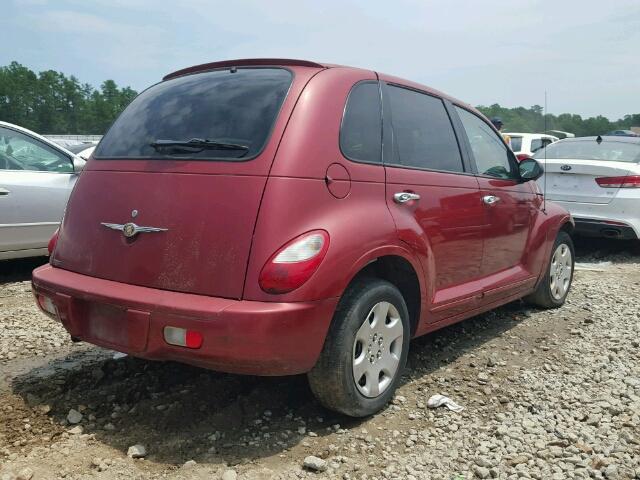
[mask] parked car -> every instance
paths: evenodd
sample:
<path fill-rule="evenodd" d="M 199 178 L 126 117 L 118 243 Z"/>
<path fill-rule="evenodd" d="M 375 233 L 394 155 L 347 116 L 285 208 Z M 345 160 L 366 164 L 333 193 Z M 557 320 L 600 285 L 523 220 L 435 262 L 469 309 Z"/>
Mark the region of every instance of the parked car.
<path fill-rule="evenodd" d="M 261 59 L 208 63 L 172 73 L 133 100 L 103 138 L 78 182 L 47 265 L 33 271 L 33 287 L 41 310 L 62 322 L 72 337 L 148 359 L 169 359 L 228 372 L 263 375 L 307 374 L 313 391 L 324 406 L 356 417 L 378 412 L 393 395 L 406 362 L 410 339 L 521 298 L 546 308 L 561 307 L 570 289 L 574 262 L 570 213 L 549 202 L 544 215 L 535 180 L 543 172 L 535 159 L 518 163 L 488 120 L 472 107 L 420 84 L 363 69 L 325 65 L 306 61 Z"/>
<path fill-rule="evenodd" d="M 68 148 L 68 150 L 84 159 L 84 160 L 88 160 L 97 145 L 97 142 L 88 142 L 73 146 Z"/>
<path fill-rule="evenodd" d="M 635 132 L 631 130 L 615 130 L 604 134 L 607 136 L 623 136 L 636 137 L 640 136 Z"/>
<path fill-rule="evenodd" d="M 511 147 L 518 160 L 522 160 L 530 157 L 538 151 L 543 149 L 552 143 L 557 142 L 559 138 L 551 135 L 535 133 L 523 133 L 516 132 L 507 134 L 511 140 Z"/>
<path fill-rule="evenodd" d="M 561 205 L 572 213 L 576 224 L 576 233 L 587 235 L 621 239 L 640 239 L 640 137 L 605 136 L 603 137 L 581 137 L 562 140 L 546 148 L 546 174 L 538 182 L 541 189 L 546 189 L 546 198 Z M 544 156 L 540 153 L 535 156 L 541 162 Z"/>
<path fill-rule="evenodd" d="M 0 260 L 33 256 L 46 255 L 48 242 L 60 223 L 69 195 L 85 162 L 71 152 L 51 141 L 27 129 L 5 122 L 0 122 Z"/>

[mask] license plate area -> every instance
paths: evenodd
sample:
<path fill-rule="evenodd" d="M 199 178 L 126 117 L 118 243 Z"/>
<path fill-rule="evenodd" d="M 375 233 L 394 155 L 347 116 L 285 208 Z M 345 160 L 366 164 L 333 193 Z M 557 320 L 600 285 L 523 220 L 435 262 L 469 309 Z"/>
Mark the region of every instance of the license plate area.
<path fill-rule="evenodd" d="M 569 190 L 578 190 L 580 182 L 576 175 L 557 174 L 553 176 L 553 187 L 562 190 L 562 189 Z"/>
<path fill-rule="evenodd" d="M 98 344 L 126 351 L 140 352 L 146 350 L 150 313 L 97 302 L 84 301 L 82 307 L 78 310 L 82 311 L 79 328 L 82 332 L 81 337 Z"/>

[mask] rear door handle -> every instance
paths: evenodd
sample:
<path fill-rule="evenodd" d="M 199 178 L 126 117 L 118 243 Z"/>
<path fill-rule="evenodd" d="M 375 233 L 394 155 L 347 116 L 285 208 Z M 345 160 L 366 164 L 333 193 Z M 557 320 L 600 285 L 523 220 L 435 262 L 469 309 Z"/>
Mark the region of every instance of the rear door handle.
<path fill-rule="evenodd" d="M 491 195 L 487 195 L 482 198 L 483 202 L 487 205 L 493 205 L 499 202 L 500 201 L 500 197 L 495 196 Z"/>
<path fill-rule="evenodd" d="M 5 188 L 0 187 L 0 196 L 4 196 L 9 195 L 10 191 Z"/>
<path fill-rule="evenodd" d="M 393 197 L 395 202 L 401 204 L 406 203 L 412 200 L 420 200 L 420 195 L 415 193 L 407 192 L 397 192 L 399 193 L 395 193 Z"/>

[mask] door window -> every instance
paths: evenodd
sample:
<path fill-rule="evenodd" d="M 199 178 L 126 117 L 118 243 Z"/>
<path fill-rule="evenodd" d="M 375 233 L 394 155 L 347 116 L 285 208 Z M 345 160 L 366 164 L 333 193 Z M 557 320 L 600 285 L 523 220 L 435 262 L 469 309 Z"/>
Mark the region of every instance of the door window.
<path fill-rule="evenodd" d="M 478 171 L 480 175 L 506 179 L 518 179 L 519 175 L 514 163 L 510 161 L 508 149 L 502 138 L 485 122 L 475 115 L 460 107 L 456 107 L 472 150 L 473 155 Z"/>
<path fill-rule="evenodd" d="M 353 160 L 374 163 L 381 163 L 381 137 L 382 133 L 381 110 L 381 104 L 379 86 L 377 82 L 358 83 L 352 90 L 349 95 L 345 109 L 340 132 L 340 148 L 346 157 Z"/>
<path fill-rule="evenodd" d="M 11 129 L 0 127 L 0 170 L 20 170 L 50 172 L 65 173 L 69 173 L 73 172 L 73 166 L 70 158 L 46 144 L 40 141 L 22 133 Z"/>
<path fill-rule="evenodd" d="M 389 86 L 388 91 L 390 103 L 394 137 L 394 153 L 391 164 L 407 167 L 452 172 L 464 172 L 460 151 L 451 122 L 442 100 L 432 96 L 401 87 Z"/>

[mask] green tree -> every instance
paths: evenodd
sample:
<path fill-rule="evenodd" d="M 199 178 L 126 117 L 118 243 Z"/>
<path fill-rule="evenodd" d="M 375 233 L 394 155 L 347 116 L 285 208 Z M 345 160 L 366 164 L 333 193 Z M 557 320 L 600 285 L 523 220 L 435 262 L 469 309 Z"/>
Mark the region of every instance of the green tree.
<path fill-rule="evenodd" d="M 74 76 L 67 77 L 62 73 L 51 70 L 44 71 L 37 74 L 16 61 L 8 65 L 0 68 L 0 120 L 20 125 L 40 133 L 59 134 L 103 134 L 117 116 L 137 94 L 131 87 L 119 88 L 113 80 L 106 80 L 98 91 L 87 84 L 83 84 Z"/>
<path fill-rule="evenodd" d="M 577 136 L 590 136 L 603 134 L 615 129 L 628 129 L 632 126 L 640 126 L 640 114 L 629 114 L 616 121 L 612 121 L 601 115 L 584 119 L 578 114 L 563 113 L 557 116 L 552 114 L 544 114 L 543 108 L 537 104 L 528 109 L 521 107 L 509 108 L 494 104 L 488 107 L 479 105 L 478 109 L 489 118 L 499 116 L 503 120 L 505 131 L 539 133 L 551 130 L 559 130 L 573 133 Z"/>

